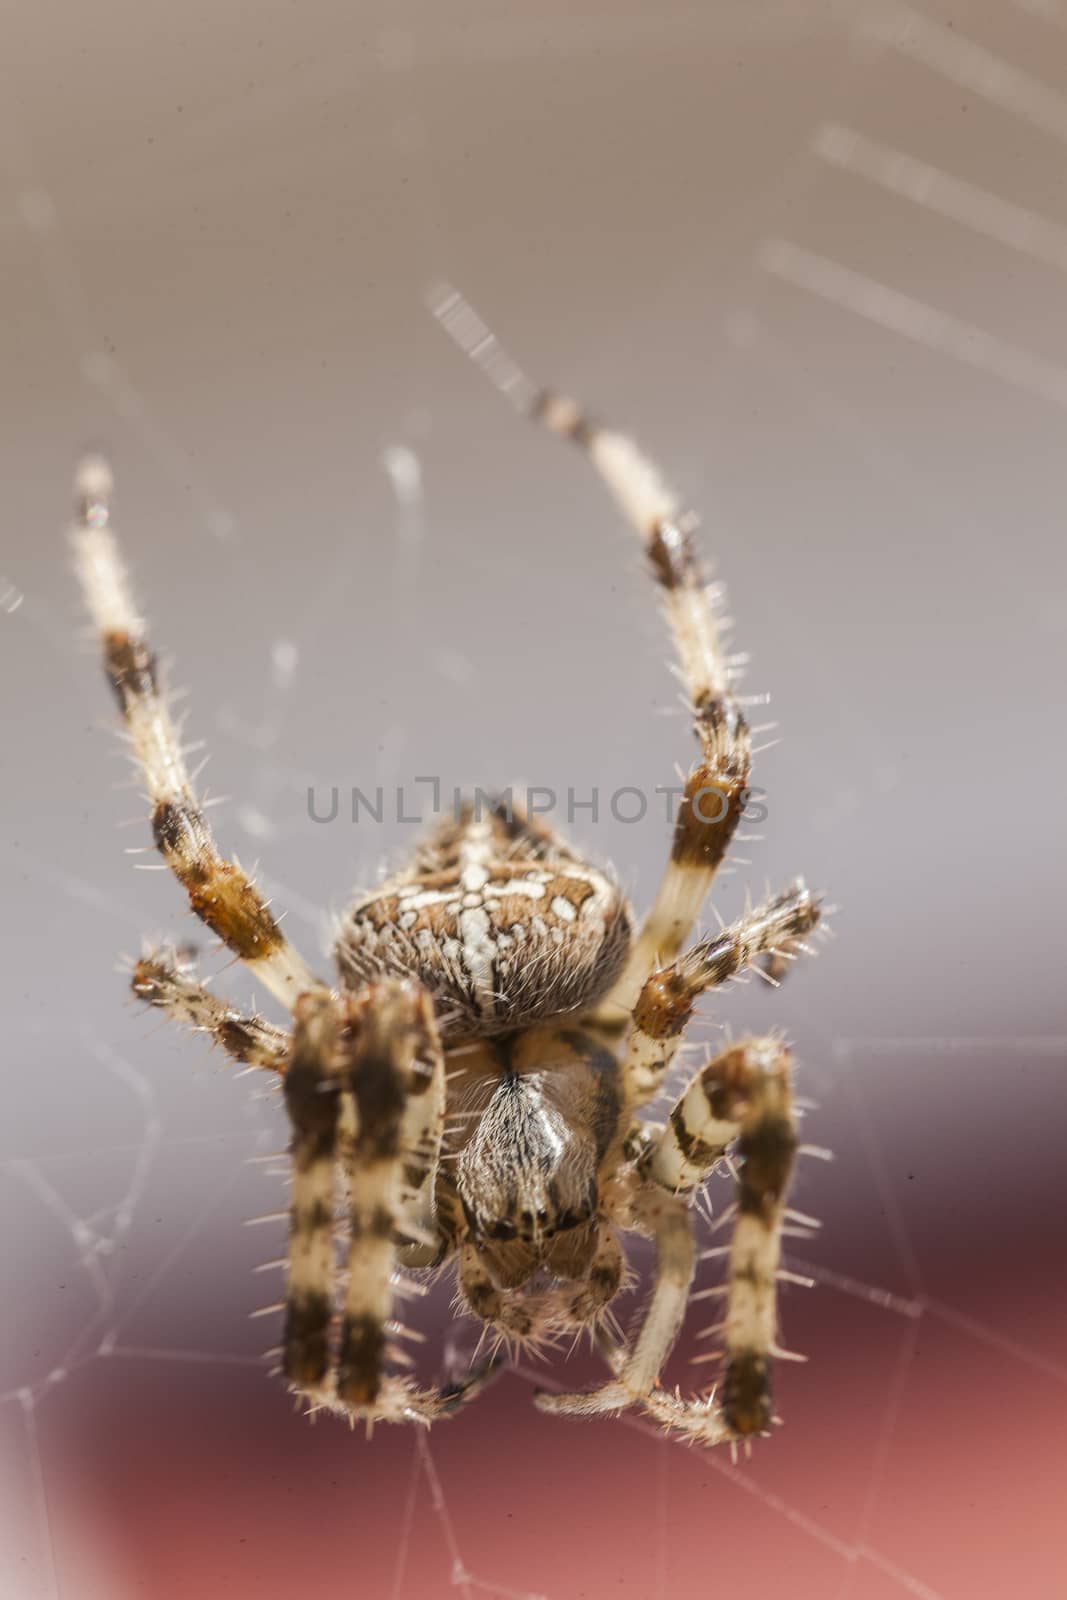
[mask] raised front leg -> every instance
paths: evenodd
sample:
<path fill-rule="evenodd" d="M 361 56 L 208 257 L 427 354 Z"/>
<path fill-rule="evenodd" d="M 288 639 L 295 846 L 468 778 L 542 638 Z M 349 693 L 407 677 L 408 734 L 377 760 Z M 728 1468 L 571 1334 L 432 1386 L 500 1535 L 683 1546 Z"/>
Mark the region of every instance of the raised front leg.
<path fill-rule="evenodd" d="M 673 958 L 689 936 L 745 808 L 752 750 L 749 729 L 735 689 L 739 664 L 725 652 L 721 588 L 708 582 L 692 536 L 696 520 L 630 438 L 594 423 L 572 399 L 534 385 L 467 302 L 456 291 L 443 287 L 433 298 L 432 309 L 446 331 L 521 413 L 576 444 L 586 455 L 644 544 L 651 573 L 661 593 L 700 749 L 699 759 L 688 774 L 678 812 L 670 858 L 662 883 L 623 972 L 598 1008 L 598 1019 L 610 1025 L 632 1008 L 642 983 L 654 964 Z"/>

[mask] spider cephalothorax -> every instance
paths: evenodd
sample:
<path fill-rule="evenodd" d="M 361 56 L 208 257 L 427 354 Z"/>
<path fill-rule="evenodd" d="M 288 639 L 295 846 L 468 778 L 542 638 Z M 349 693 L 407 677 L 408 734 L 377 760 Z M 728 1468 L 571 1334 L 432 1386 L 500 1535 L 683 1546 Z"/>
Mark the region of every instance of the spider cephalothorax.
<path fill-rule="evenodd" d="M 548 1411 L 589 1415 L 638 1405 L 665 1425 L 706 1444 L 766 1432 L 773 1418 L 771 1368 L 777 1347 L 776 1288 L 785 1200 L 797 1149 L 789 1051 L 777 1036 L 741 1040 L 708 1059 L 677 1096 L 664 1126 L 639 1115 L 663 1090 L 699 995 L 753 966 L 780 972 L 819 921 L 818 903 L 800 882 L 716 934 L 685 946 L 747 802 L 751 735 L 722 644 L 714 591 L 703 581 L 688 519 L 632 443 L 589 422 L 572 402 L 534 389 L 463 300 L 446 292 L 436 306 L 440 321 L 518 407 L 585 451 L 642 537 L 677 646 L 699 748 L 678 813 L 669 863 L 658 896 L 635 937 L 630 909 L 613 879 L 511 803 L 472 804 L 432 832 L 406 869 L 355 901 L 339 923 L 336 987 L 315 977 L 241 869 L 221 856 L 196 799 L 110 527 L 111 473 L 95 458 L 80 468 L 74 536 L 83 585 L 103 642 L 106 668 L 146 779 L 156 845 L 188 893 L 193 910 L 292 1012 L 290 1032 L 219 1002 L 175 952 L 154 951 L 135 965 L 138 997 L 210 1034 L 234 1059 L 273 1071 L 283 1080 L 293 1174 L 282 1368 L 292 1388 L 313 1403 L 356 1417 L 431 1422 L 477 1392 L 490 1368 L 478 1367 L 458 1382 L 426 1389 L 403 1374 L 398 1308 L 422 1273 L 455 1265 L 458 1307 L 484 1321 L 499 1345 L 535 1343 L 587 1328 L 609 1364 L 610 1380 L 594 1391 L 537 1397 Z M 681 1328 L 694 1274 L 693 1200 L 729 1151 L 737 1157 L 736 1217 L 725 1278 L 721 1390 L 688 1399 L 662 1390 L 659 1376 Z M 627 1275 L 620 1233 L 650 1234 L 656 1244 L 655 1284 L 631 1337 L 620 1336 L 610 1308 Z"/>

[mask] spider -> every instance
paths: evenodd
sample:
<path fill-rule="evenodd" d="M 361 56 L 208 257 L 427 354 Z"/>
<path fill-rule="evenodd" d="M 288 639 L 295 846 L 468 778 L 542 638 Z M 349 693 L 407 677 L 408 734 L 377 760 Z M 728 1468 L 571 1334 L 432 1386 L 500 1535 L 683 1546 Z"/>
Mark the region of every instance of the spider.
<path fill-rule="evenodd" d="M 693 541 L 693 522 L 631 441 L 592 422 L 571 400 L 534 386 L 458 293 L 443 289 L 432 302 L 438 321 L 520 412 L 580 447 L 641 537 L 672 633 L 699 748 L 677 812 L 669 861 L 653 905 L 639 928 L 615 879 L 577 854 L 543 820 L 500 798 L 438 823 L 406 868 L 352 903 L 337 928 L 333 986 L 315 976 L 241 866 L 222 855 L 199 805 L 112 529 L 112 473 L 96 456 L 78 468 L 73 536 L 79 574 L 127 732 L 148 791 L 154 844 L 187 893 L 193 911 L 291 1013 L 290 1031 L 235 1009 L 207 990 L 186 953 L 160 947 L 135 963 L 132 991 L 144 1002 L 208 1035 L 234 1060 L 279 1076 L 291 1130 L 292 1177 L 281 1371 L 298 1397 L 352 1419 L 429 1423 L 455 1410 L 484 1386 L 507 1350 L 589 1330 L 609 1369 L 598 1388 L 535 1397 L 544 1411 L 585 1416 L 637 1408 L 691 1440 L 711 1444 L 766 1433 L 774 1417 L 772 1370 L 777 1348 L 776 1290 L 787 1193 L 798 1147 L 790 1052 L 777 1034 L 736 1041 L 702 1064 L 660 1125 L 638 1115 L 660 1095 L 700 995 L 755 966 L 777 975 L 820 921 L 819 900 L 799 881 L 717 933 L 686 945 L 747 802 L 752 737 L 724 643 L 717 588 L 707 585 Z M 686 1397 L 661 1385 L 661 1372 L 681 1329 L 695 1272 L 694 1205 L 710 1175 L 734 1156 L 735 1201 L 726 1275 L 719 1390 Z M 401 1305 L 445 1265 L 455 1265 L 457 1308 L 484 1322 L 495 1354 L 454 1381 L 426 1387 L 409 1375 Z M 652 1289 L 635 1331 L 625 1338 L 610 1308 L 628 1276 L 619 1233 L 651 1235 L 656 1254 Z"/>

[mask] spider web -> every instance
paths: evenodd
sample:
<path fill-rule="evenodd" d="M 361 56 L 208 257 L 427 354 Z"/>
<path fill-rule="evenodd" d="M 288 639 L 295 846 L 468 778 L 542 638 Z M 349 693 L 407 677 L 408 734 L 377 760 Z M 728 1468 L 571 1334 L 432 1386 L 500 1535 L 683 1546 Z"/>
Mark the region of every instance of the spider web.
<path fill-rule="evenodd" d="M 150 1068 L 114 1020 L 111 989 L 87 1009 L 10 1022 L 15 1059 L 63 1063 L 54 1091 L 31 1097 L 26 1130 L 0 1167 L 13 1234 L 13 1284 L 27 1316 L 17 1320 L 0 1405 L 10 1425 L 3 1467 L 13 1493 L 2 1576 L 12 1596 L 116 1594 L 116 1576 L 82 1530 L 56 1412 L 85 1406 L 83 1385 L 104 1366 L 134 1384 L 150 1371 L 260 1378 L 259 1322 L 241 1339 L 242 1311 L 252 1308 L 255 1231 L 234 1244 L 234 1226 L 254 1213 L 285 1134 L 277 1102 L 254 1083 L 212 1085 L 211 1108 L 221 1127 L 203 1130 L 204 1071 L 186 1088 L 194 1046 L 140 1028 Z M 996 1123 L 1002 1106 L 991 1086 L 1010 1053 L 1039 1117 L 1061 1099 L 1064 1036 L 957 1032 L 875 1036 L 850 1023 L 806 1077 L 838 1159 L 832 1170 L 804 1173 L 800 1202 L 828 1217 L 826 1235 L 791 1254 L 788 1266 L 815 1279 L 822 1318 L 810 1320 L 812 1365 L 787 1385 L 789 1430 L 830 1447 L 846 1415 L 855 1492 L 847 1515 L 824 1516 L 800 1477 L 775 1466 L 772 1447 L 759 1447 L 751 1461 L 687 1452 L 636 1417 L 616 1425 L 632 1447 L 650 1553 L 641 1581 L 655 1597 L 682 1592 L 673 1563 L 684 1514 L 731 1519 L 794 1553 L 796 1593 L 941 1597 L 972 1593 L 930 1543 L 913 1563 L 890 1506 L 901 1494 L 901 1454 L 933 1446 L 915 1427 L 913 1397 L 929 1395 L 921 1358 L 947 1347 L 975 1368 L 971 1395 L 1008 1386 L 1042 1410 L 1061 1400 L 1067 1367 L 1015 1307 L 956 1278 L 926 1237 L 943 1213 L 910 1197 L 897 1167 L 911 1146 L 886 1113 L 901 1097 L 939 1109 L 942 1141 L 952 1140 L 960 1068 Z M 974 14 L 975 37 L 933 12 L 899 6 L 803 8 L 770 9 L 762 28 L 785 43 L 803 16 L 847 37 L 848 67 L 834 98 L 750 209 L 751 248 L 722 310 L 725 339 L 750 385 L 768 384 L 814 414 L 834 449 L 858 452 L 876 483 L 915 506 L 931 495 L 930 475 L 849 402 L 845 371 L 817 370 L 791 336 L 788 306 L 810 299 L 832 323 L 896 342 L 895 360 L 939 361 L 1054 414 L 1067 402 L 1067 364 L 932 294 L 873 272 L 828 241 L 809 242 L 803 214 L 835 180 L 863 186 L 864 206 L 905 206 L 912 236 L 947 222 L 1054 275 L 1067 268 L 1067 226 L 865 122 L 862 99 L 874 73 L 919 74 L 995 118 L 1016 119 L 1042 141 L 1067 139 L 1067 98 L 991 44 L 987 17 Z M 284 757 L 305 696 L 318 692 L 305 673 L 324 616 L 354 578 L 345 556 L 287 612 L 258 669 L 263 691 L 225 697 L 208 732 L 241 772 L 240 798 L 227 812 L 227 837 L 270 855 L 266 886 L 289 910 L 295 937 L 317 953 L 322 921 L 315 895 L 299 893 L 282 863 L 308 832 L 302 794 L 335 776 Z M 530 1588 L 552 1564 L 528 1537 L 519 1564 L 479 1525 L 464 1478 L 474 1475 L 489 1422 L 473 1410 L 460 1424 L 386 1445 L 396 1515 L 379 1530 L 383 1595 L 448 1592 L 560 1600 L 570 1587 Z M 76 246 L 16 121 L 3 132 L 10 187 L 5 229 L 29 241 L 48 306 L 100 414 L 133 434 L 165 486 L 181 490 L 208 545 L 247 545 L 245 532 L 200 461 L 145 397 L 102 331 L 82 282 Z M 506 19 L 446 37 L 414 17 L 379 30 L 373 71 L 387 79 L 399 143 L 410 152 L 427 265 L 436 267 L 439 216 L 413 64 L 422 59 L 497 69 L 542 47 L 525 24 Z M 415 605 L 433 526 L 424 457 L 433 445 L 434 416 L 413 402 L 377 453 L 394 511 L 381 580 L 397 605 Z M 40 882 L 55 916 L 88 938 L 135 948 L 147 920 L 136 895 L 115 894 L 108 863 L 52 856 L 31 827 L 11 874 Z M 15 559 L 0 577 L 0 625 L 55 660 L 57 682 L 81 667 L 60 586 L 36 585 Z M 805 811 L 825 837 L 894 792 L 900 774 L 855 724 L 857 776 Z M 339 68 L 319 63 L 224 115 L 203 118 L 182 136 L 194 146 L 231 137 L 242 116 L 264 127 L 328 88 Z M 560 19 L 554 47 L 573 56 L 610 49 L 639 57 L 654 32 L 641 17 Z M 842 1402 L 831 1378 L 838 1305 L 855 1310 L 846 1334 L 877 1349 L 878 1373 Z M 428 670 L 459 692 L 476 681 L 481 651 L 443 636 L 430 642 Z M 403 780 L 420 730 L 400 718 L 388 723 L 376 753 L 374 783 Z M 1028 57 L 1039 53 L 1067 21 L 1055 0 L 1015 0 Z M 565 1383 L 552 1367 L 518 1365 L 478 1407 L 484 1413 L 526 1389 Z M 217 1343 L 197 1341 L 209 1318 L 181 1308 L 177 1276 L 187 1291 L 206 1281 L 218 1300 Z M 883 1275 L 870 1281 L 847 1212 L 852 1207 L 879 1240 Z M 714 24 L 692 12 L 677 21 L 694 41 L 745 35 L 740 20 Z M 1013 1225 L 1036 1234 L 1054 1191 L 1033 1186 Z M 114 1136 L 81 1137 L 90 1088 Z M 561 1423 L 550 1424 L 560 1460 L 585 1449 Z M 362 1442 L 349 1441 L 358 1477 L 377 1469 Z M 775 999 L 743 997 L 749 1016 L 775 1018 Z M 789 1326 L 812 1319 L 791 1293 L 784 1301 Z M 543 1461 L 549 1424 L 530 1423 L 532 1447 Z M 183 1217 L 155 1243 L 156 1209 Z M 605 1551 L 605 1592 L 626 1565 Z M 782 998 L 787 1019 L 801 992 L 801 976 Z M 323 1584 L 347 1581 L 339 1558 Z M 63 1271 L 63 1306 L 50 1274 Z M 440 1337 L 442 1305 L 427 1321 Z M 95 680 L 83 704 L 95 716 Z"/>

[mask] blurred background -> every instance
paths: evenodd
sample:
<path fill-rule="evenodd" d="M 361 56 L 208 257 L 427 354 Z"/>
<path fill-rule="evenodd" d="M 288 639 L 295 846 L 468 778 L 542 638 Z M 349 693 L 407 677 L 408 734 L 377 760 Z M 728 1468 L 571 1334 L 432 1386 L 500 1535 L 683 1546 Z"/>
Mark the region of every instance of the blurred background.
<path fill-rule="evenodd" d="M 0 1149 L 0 1593 L 16 1597 L 236 1596 L 695 1597 L 716 1592 L 840 1600 L 1064 1596 L 1065 1288 L 1062 1267 L 1064 1064 L 1060 827 L 1067 395 L 1067 9 L 1060 0 L 674 4 L 493 0 L 148 6 L 104 1 L 8 10 L 0 102 L 3 526 L 0 577 L 6 1077 Z M 670 783 L 692 747 L 637 545 L 580 459 L 517 420 L 431 321 L 423 294 L 441 276 L 456 282 L 532 371 L 635 433 L 703 516 L 703 543 L 728 586 L 751 692 L 770 691 L 782 741 L 757 761 L 769 817 L 715 897 L 723 916 L 800 871 L 839 903 L 834 942 L 776 993 L 749 984 L 706 1009 L 704 1036 L 782 1022 L 797 1046 L 809 1137 L 837 1159 L 803 1164 L 795 1202 L 824 1225 L 790 1260 L 817 1283 L 782 1295 L 785 1340 L 810 1358 L 780 1374 L 781 1428 L 746 1460 L 689 1451 L 636 1421 L 569 1424 L 533 1410 L 532 1384 L 591 1380 L 589 1360 L 514 1373 L 430 1438 L 302 1420 L 260 1355 L 277 1338 L 276 1277 L 252 1269 L 284 1249 L 284 1223 L 243 1224 L 281 1207 L 285 1118 L 263 1085 L 128 1002 L 120 961 L 149 937 L 198 938 L 176 885 L 123 851 L 147 841 L 62 537 L 73 462 L 88 444 L 111 452 L 119 477 L 118 523 L 153 630 L 189 695 L 189 737 L 206 740 L 221 844 L 259 868 L 295 942 L 325 968 L 329 917 L 414 839 L 410 823 L 347 818 L 350 786 L 527 782 L 587 794 Z M 646 905 L 667 849 L 661 809 L 624 823 L 605 805 L 571 830 Z M 450 1320 L 446 1285 L 418 1309 L 427 1375 L 474 1333 Z M 687 1364 L 707 1307 L 693 1310 L 670 1379 L 690 1386 L 708 1370 Z M 248 1003 L 253 981 L 210 956 L 219 991 Z M 307 791 L 337 785 L 339 818 L 312 822 Z"/>

